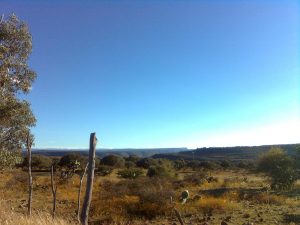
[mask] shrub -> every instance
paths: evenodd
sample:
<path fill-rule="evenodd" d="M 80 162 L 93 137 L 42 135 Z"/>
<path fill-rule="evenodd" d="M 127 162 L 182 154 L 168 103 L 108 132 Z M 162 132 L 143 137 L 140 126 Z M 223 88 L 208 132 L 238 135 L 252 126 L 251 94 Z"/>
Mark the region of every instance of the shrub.
<path fill-rule="evenodd" d="M 219 163 L 221 167 L 226 168 L 232 167 L 232 165 L 230 161 L 226 160 L 221 160 Z"/>
<path fill-rule="evenodd" d="M 136 164 L 134 162 L 130 161 L 126 161 L 125 163 L 125 167 L 128 168 L 132 168 L 136 166 Z"/>
<path fill-rule="evenodd" d="M 45 169 L 48 170 L 50 169 L 53 162 L 51 158 L 47 156 L 35 154 L 33 154 L 32 157 L 32 161 L 31 166 L 32 164 L 32 169 L 37 170 L 41 170 Z M 22 164 L 22 166 L 26 168 L 28 167 L 28 163 L 27 158 L 24 158 L 24 160 Z"/>
<path fill-rule="evenodd" d="M 173 171 L 163 166 L 152 166 L 148 169 L 147 176 L 150 177 L 173 177 L 174 175 Z"/>
<path fill-rule="evenodd" d="M 158 216 L 166 216 L 172 212 L 172 205 L 170 202 L 170 197 L 174 195 L 173 186 L 166 180 L 159 179 L 139 178 L 138 182 L 134 183 L 130 182 L 128 188 L 131 190 L 130 193 L 138 196 L 139 201 L 133 204 L 127 206 L 127 212 L 131 215 L 140 217 L 144 217 L 148 219 L 154 218 Z"/>
<path fill-rule="evenodd" d="M 70 169 L 76 171 L 74 170 L 84 169 L 86 165 L 88 160 L 87 157 L 82 155 L 78 153 L 72 153 L 70 154 L 64 155 L 60 160 L 58 164 L 61 167 L 66 169 Z"/>
<path fill-rule="evenodd" d="M 136 168 L 131 168 L 129 169 L 124 169 L 117 172 L 117 174 L 123 178 L 134 179 L 142 175 L 143 173 L 144 172 L 140 169 Z"/>
<path fill-rule="evenodd" d="M 113 169 L 112 167 L 103 165 L 101 165 L 98 167 L 97 174 L 101 176 L 106 176 L 112 173 Z"/>
<path fill-rule="evenodd" d="M 204 171 L 200 171 L 198 172 L 197 172 L 193 174 L 188 175 L 184 177 L 184 183 L 197 185 L 201 185 L 205 182 L 206 182 L 208 178 L 208 174 Z"/>
<path fill-rule="evenodd" d="M 174 193 L 172 183 L 165 179 L 142 177 L 138 178 L 133 180 L 123 180 L 118 183 L 107 180 L 102 182 L 100 186 L 101 190 L 95 199 L 94 206 L 95 214 L 103 216 L 107 218 L 107 215 L 114 215 L 114 218 L 109 218 L 110 222 L 105 224 L 117 224 L 121 220 L 123 221 L 134 217 L 151 219 L 160 216 L 171 215 L 173 206 L 170 202 L 170 196 L 174 196 Z"/>
<path fill-rule="evenodd" d="M 190 161 L 185 165 L 195 171 L 196 169 L 200 167 L 200 162 L 195 160 L 191 160 L 193 161 Z"/>
<path fill-rule="evenodd" d="M 177 170 L 183 169 L 186 165 L 186 162 L 182 159 L 180 160 L 178 160 L 174 161 L 174 168 Z"/>
<path fill-rule="evenodd" d="M 145 169 L 149 169 L 151 166 L 155 166 L 159 164 L 158 163 L 156 159 L 150 158 L 144 158 L 139 160 L 138 160 L 136 164 L 139 167 L 141 167 Z"/>
<path fill-rule="evenodd" d="M 60 180 L 61 182 L 65 182 L 72 178 L 75 173 L 84 169 L 87 163 L 87 157 L 77 153 L 72 153 L 70 154 L 64 155 L 60 160 L 58 164 L 59 167 L 60 165 Z"/>
<path fill-rule="evenodd" d="M 121 156 L 112 155 L 108 155 L 101 159 L 101 164 L 103 165 L 115 167 L 124 167 L 125 163 L 125 162 L 124 158 L 120 157 Z"/>
<path fill-rule="evenodd" d="M 134 162 L 132 163 L 136 164 L 136 162 L 140 160 L 140 157 L 136 155 L 131 155 L 125 159 L 127 163 L 128 162 Z"/>
<path fill-rule="evenodd" d="M 297 172 L 295 164 L 295 161 L 279 148 L 272 148 L 271 150 L 261 156 L 258 161 L 258 171 L 266 173 L 267 175 L 271 177 L 272 181 L 271 187 L 274 189 L 290 189 L 295 181 L 297 180 Z"/>
<path fill-rule="evenodd" d="M 213 169 L 218 169 L 220 167 L 216 162 L 212 161 L 202 161 L 199 166 L 202 168 L 210 170 Z"/>
<path fill-rule="evenodd" d="M 198 210 L 202 211 L 205 213 L 211 213 L 214 211 L 225 211 L 228 207 L 232 207 L 230 205 L 230 201 L 227 199 L 223 197 L 215 197 L 209 196 L 205 196 L 202 198 L 196 203 Z"/>

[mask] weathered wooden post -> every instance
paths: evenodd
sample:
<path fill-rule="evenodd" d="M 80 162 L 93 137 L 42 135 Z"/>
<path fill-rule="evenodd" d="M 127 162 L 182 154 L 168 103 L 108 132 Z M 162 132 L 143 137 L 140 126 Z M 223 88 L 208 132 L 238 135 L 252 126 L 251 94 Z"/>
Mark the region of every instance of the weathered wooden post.
<path fill-rule="evenodd" d="M 87 163 L 85 168 L 80 177 L 80 183 L 78 193 L 77 209 L 77 214 L 78 222 L 80 222 L 80 202 L 81 192 L 83 180 L 84 177 L 88 166 L 88 163 Z"/>
<path fill-rule="evenodd" d="M 51 184 L 52 190 L 53 200 L 53 204 L 52 217 L 55 218 L 56 206 L 56 199 L 57 187 L 54 182 L 54 165 L 52 165 L 51 168 Z"/>
<path fill-rule="evenodd" d="M 84 200 L 81 213 L 81 221 L 82 225 L 88 225 L 88 217 L 90 205 L 92 198 L 92 192 L 94 175 L 95 163 L 95 158 L 96 146 L 97 142 L 96 133 L 91 133 L 90 138 L 90 143 L 89 156 L 88 167 L 87 180 L 86 187 L 86 191 Z"/>
<path fill-rule="evenodd" d="M 31 216 L 32 212 L 32 197 L 33 183 L 32 179 L 31 162 L 31 158 L 32 160 L 31 153 L 31 149 L 33 142 L 33 138 L 30 134 L 29 132 L 28 132 L 26 140 L 27 155 L 28 167 L 28 215 Z"/>

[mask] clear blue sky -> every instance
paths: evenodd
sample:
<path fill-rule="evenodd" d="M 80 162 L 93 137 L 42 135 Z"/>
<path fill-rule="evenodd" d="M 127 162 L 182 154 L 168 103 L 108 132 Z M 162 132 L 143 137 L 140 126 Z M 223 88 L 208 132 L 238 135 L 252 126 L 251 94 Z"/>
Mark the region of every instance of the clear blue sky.
<path fill-rule="evenodd" d="M 293 1 L 166 1 L 4 1 L 0 2 L 0 11 L 6 15 L 12 12 L 28 23 L 33 37 L 33 52 L 30 58 L 30 66 L 37 72 L 38 76 L 31 93 L 26 97 L 32 104 L 32 108 L 38 120 L 37 125 L 33 130 L 36 137 L 36 147 L 88 147 L 89 133 L 95 131 L 100 141 L 99 147 L 123 148 L 128 147 L 186 147 L 252 145 L 300 142 L 299 77 L 300 68 L 299 45 L 299 1 Z"/>

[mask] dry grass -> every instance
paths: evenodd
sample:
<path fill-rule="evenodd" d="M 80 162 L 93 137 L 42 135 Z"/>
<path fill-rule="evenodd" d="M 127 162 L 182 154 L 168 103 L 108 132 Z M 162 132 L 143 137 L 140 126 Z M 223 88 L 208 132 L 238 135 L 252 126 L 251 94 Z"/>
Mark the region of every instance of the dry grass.
<path fill-rule="evenodd" d="M 98 224 L 168 224 L 176 218 L 172 209 L 175 206 L 188 221 L 188 215 L 197 216 L 213 212 L 215 222 L 210 221 L 211 225 L 220 224 L 221 217 L 228 214 L 233 215 L 234 224 L 242 224 L 244 221 L 243 214 L 248 213 L 255 218 L 255 209 L 263 212 L 265 224 L 274 224 L 272 220 L 277 209 L 289 213 L 300 214 L 300 198 L 289 193 L 261 193 L 257 192 L 266 182 L 265 178 L 255 174 L 247 175 L 247 180 L 243 179 L 246 175 L 242 172 L 216 171 L 209 175 L 218 178 L 210 182 L 195 182 L 192 176 L 176 180 L 168 179 L 153 179 L 142 177 L 135 180 L 120 179 L 114 171 L 111 175 L 104 177 L 96 176 L 94 184 L 92 204 L 90 214 L 90 219 Z M 31 219 L 26 216 L 27 188 L 27 174 L 19 170 L 0 172 L 0 199 L 6 200 L 5 204 L 0 205 L 0 224 L 46 224 L 72 224 L 71 220 L 75 215 L 79 178 L 76 174 L 72 179 L 64 183 L 58 183 L 58 197 L 57 214 L 59 219 L 68 216 L 70 220 L 66 221 L 60 219 L 53 221 L 49 214 L 52 208 L 52 195 L 50 185 L 49 173 L 34 173 L 34 188 L 33 209 L 35 213 Z M 190 197 L 185 205 L 180 204 L 181 191 L 189 189 Z M 300 181 L 294 186 L 296 194 L 300 186 Z M 278 220 L 284 216 L 276 214 Z M 170 196 L 173 196 L 173 203 L 170 202 Z M 198 224 L 195 220 L 189 224 Z M 220 194 L 214 194 L 215 190 Z M 3 205 L 9 205 L 5 209 Z M 248 194 L 246 199 L 244 193 Z M 198 195 L 202 195 L 199 200 Z"/>
<path fill-rule="evenodd" d="M 251 198 L 251 201 L 257 204 L 269 204 L 280 205 L 284 204 L 287 198 L 283 196 L 279 196 L 274 194 L 262 193 L 255 195 Z"/>
<path fill-rule="evenodd" d="M 3 204 L 7 204 L 2 202 L 0 204 L 0 224 L 13 225 L 70 225 L 75 223 L 72 223 L 66 221 L 66 220 L 59 218 L 53 220 L 52 216 L 46 213 L 42 213 L 36 212 L 30 217 L 27 216 L 21 213 L 18 213 L 11 210 L 4 206 L 3 205 Z"/>

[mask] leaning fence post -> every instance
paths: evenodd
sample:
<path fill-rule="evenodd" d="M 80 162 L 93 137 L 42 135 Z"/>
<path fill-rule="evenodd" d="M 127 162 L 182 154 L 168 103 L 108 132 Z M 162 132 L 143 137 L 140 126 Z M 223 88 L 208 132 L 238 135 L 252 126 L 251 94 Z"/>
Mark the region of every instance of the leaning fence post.
<path fill-rule="evenodd" d="M 52 165 L 51 168 L 51 184 L 52 190 L 53 200 L 53 204 L 52 217 L 55 218 L 56 208 L 56 199 L 57 187 L 54 182 L 54 165 Z"/>
<path fill-rule="evenodd" d="M 33 138 L 30 134 L 29 132 L 28 132 L 26 140 L 27 155 L 28 167 L 28 215 L 31 216 L 32 212 L 32 197 L 33 183 L 32 179 L 31 162 L 31 158 L 32 160 L 31 153 L 31 147 L 33 143 Z"/>
<path fill-rule="evenodd" d="M 82 225 L 88 225 L 88 217 L 90 205 L 92 198 L 92 192 L 94 175 L 95 163 L 95 158 L 96 146 L 97 142 L 96 133 L 91 133 L 90 138 L 89 158 L 88 165 L 87 179 L 85 196 L 84 199 L 81 214 L 81 221 Z"/>
<path fill-rule="evenodd" d="M 87 163 L 84 170 L 81 175 L 80 177 L 80 181 L 78 193 L 77 209 L 77 216 L 79 223 L 80 221 L 80 204 L 81 192 L 83 180 L 84 177 L 88 166 L 88 163 Z"/>

